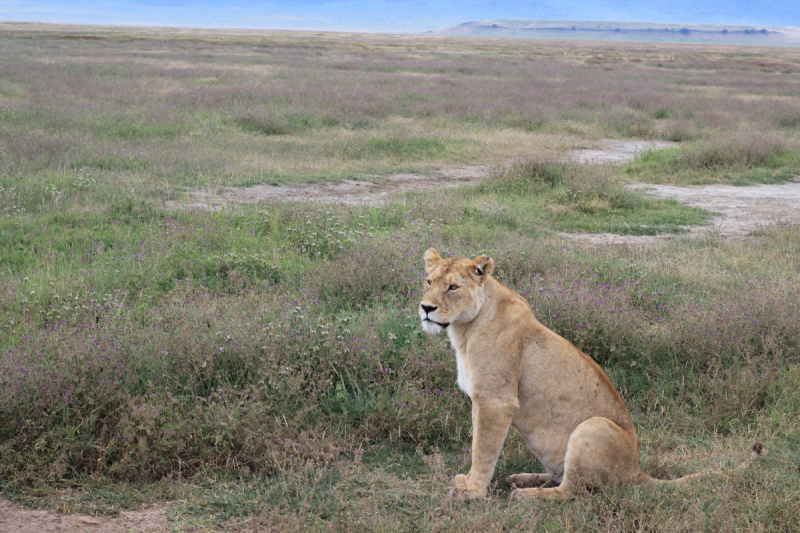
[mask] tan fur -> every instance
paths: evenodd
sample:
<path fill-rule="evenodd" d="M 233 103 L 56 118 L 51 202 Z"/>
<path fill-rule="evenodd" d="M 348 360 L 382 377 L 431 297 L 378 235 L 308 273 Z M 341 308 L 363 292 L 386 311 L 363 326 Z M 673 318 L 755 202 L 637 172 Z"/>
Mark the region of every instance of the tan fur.
<path fill-rule="evenodd" d="M 513 426 L 519 431 L 529 448 L 545 467 L 546 474 L 521 474 L 510 476 L 507 481 L 516 488 L 511 498 L 543 497 L 570 498 L 578 484 L 595 486 L 614 483 L 658 482 L 640 469 L 637 433 L 630 415 L 614 386 L 598 364 L 568 341 L 538 322 L 525 299 L 491 277 L 495 263 L 488 257 L 442 259 L 433 247 L 424 255 L 426 270 L 425 292 L 419 308 L 423 328 L 429 333 L 447 332 L 456 351 L 459 387 L 471 397 L 473 430 L 472 465 L 468 475 L 457 475 L 452 481 L 451 495 L 472 498 L 484 497 L 492 477 L 495 465 L 509 428 Z M 706 474 L 695 474 L 670 482 L 683 482 Z M 756 458 L 762 451 L 758 442 L 751 454 Z M 530 488 L 543 484 L 558 485 L 551 488 Z"/>

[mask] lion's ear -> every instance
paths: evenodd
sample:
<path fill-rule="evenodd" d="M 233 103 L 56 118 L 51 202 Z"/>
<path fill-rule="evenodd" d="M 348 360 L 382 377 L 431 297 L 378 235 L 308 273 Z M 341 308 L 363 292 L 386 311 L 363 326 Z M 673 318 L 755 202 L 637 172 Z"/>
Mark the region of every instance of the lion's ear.
<path fill-rule="evenodd" d="M 430 248 L 425 252 L 424 257 L 426 271 L 430 272 L 433 266 L 437 263 L 442 259 L 437 250 L 433 248 Z"/>
<path fill-rule="evenodd" d="M 471 268 L 474 268 L 473 272 L 480 278 L 490 275 L 494 268 L 494 261 L 490 258 L 486 256 L 482 255 L 475 258 L 472 263 Z"/>

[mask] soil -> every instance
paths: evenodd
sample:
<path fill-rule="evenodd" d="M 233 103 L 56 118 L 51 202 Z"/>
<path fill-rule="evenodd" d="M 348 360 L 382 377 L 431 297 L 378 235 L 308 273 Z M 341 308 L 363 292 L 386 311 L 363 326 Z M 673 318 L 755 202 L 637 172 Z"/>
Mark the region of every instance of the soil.
<path fill-rule="evenodd" d="M 344 180 L 339 183 L 307 186 L 261 185 L 250 187 L 222 187 L 191 189 L 186 192 L 187 202 L 167 202 L 168 207 L 177 208 L 187 207 L 218 209 L 225 205 L 243 204 L 277 200 L 313 201 L 327 203 L 374 205 L 381 203 L 392 193 L 427 191 L 477 183 L 490 175 L 491 170 L 488 166 L 475 165 L 461 168 L 442 169 L 426 174 L 399 173 L 382 178 L 375 177 L 373 181 Z M 603 141 L 604 149 L 580 150 L 570 154 L 569 159 L 580 163 L 597 164 L 617 164 L 631 160 L 646 150 L 663 148 L 676 145 L 668 142 L 607 139 Z"/>
<path fill-rule="evenodd" d="M 29 533 L 62 532 L 119 533 L 154 531 L 164 531 L 167 525 L 165 509 L 165 504 L 151 504 L 135 511 L 123 511 L 118 518 L 99 516 L 61 514 L 53 510 L 38 510 L 12 504 L 0 498 L 0 533 Z"/>
<path fill-rule="evenodd" d="M 687 205 L 697 207 L 721 214 L 712 219 L 710 226 L 692 228 L 692 233 L 703 234 L 717 234 L 723 237 L 744 236 L 759 228 L 776 225 L 800 224 L 800 175 L 794 182 L 776 185 L 739 186 L 721 185 L 713 185 L 700 188 L 689 188 L 660 185 L 644 186 L 646 193 L 659 198 L 673 198 Z"/>
<path fill-rule="evenodd" d="M 576 150 L 570 155 L 570 159 L 578 163 L 591 164 L 620 164 L 632 160 L 639 155 L 649 150 L 655 150 L 678 146 L 676 143 L 660 141 L 623 140 L 608 139 L 602 140 L 603 148 L 594 150 L 590 149 L 580 150 Z"/>
<path fill-rule="evenodd" d="M 261 185 L 247 188 L 223 187 L 187 190 L 187 202 L 169 202 L 168 206 L 175 208 L 193 207 L 197 208 L 218 209 L 225 205 L 253 203 L 278 200 L 314 201 L 326 203 L 376 205 L 385 201 L 390 194 L 436 190 L 468 184 L 474 184 L 489 176 L 491 169 L 485 166 L 469 166 L 461 168 L 444 169 L 425 174 L 397 174 L 368 181 L 345 180 L 340 183 L 308 186 L 281 186 Z M 692 188 L 657 185 L 635 185 L 658 198 L 673 198 L 685 204 L 702 208 L 721 215 L 713 218 L 709 226 L 687 228 L 694 236 L 715 235 L 726 238 L 742 238 L 761 227 L 777 224 L 800 224 L 800 176 L 795 183 L 746 187 L 715 185 L 699 188 Z M 606 139 L 602 141 L 603 149 L 577 150 L 568 155 L 568 159 L 584 164 L 618 164 L 631 160 L 644 151 L 676 146 L 674 142 Z M 559 234 L 560 237 L 595 243 L 647 243 L 675 236 L 623 236 L 612 234 Z"/>
<path fill-rule="evenodd" d="M 485 166 L 468 166 L 461 168 L 445 169 L 434 171 L 427 175 L 402 173 L 371 181 L 344 180 L 336 184 L 313 185 L 309 186 L 261 185 L 243 188 L 229 187 L 203 188 L 186 191 L 188 202 L 168 202 L 166 206 L 175 208 L 188 207 L 218 209 L 222 206 L 278 200 L 311 201 L 326 203 L 373 205 L 382 203 L 392 193 L 427 191 L 476 183 L 490 174 L 490 169 Z"/>
<path fill-rule="evenodd" d="M 800 225 L 800 175 L 790 183 L 774 185 L 741 186 L 715 185 L 693 188 L 662 185 L 636 185 L 632 186 L 658 198 L 671 198 L 687 205 L 701 208 L 719 215 L 713 217 L 708 226 L 691 226 L 687 228 L 691 236 L 709 236 L 713 235 L 726 239 L 744 239 L 759 229 L 777 225 Z M 601 244 L 623 244 L 648 243 L 676 237 L 674 235 L 646 236 L 624 236 L 613 234 L 560 234 L 561 237 Z"/>

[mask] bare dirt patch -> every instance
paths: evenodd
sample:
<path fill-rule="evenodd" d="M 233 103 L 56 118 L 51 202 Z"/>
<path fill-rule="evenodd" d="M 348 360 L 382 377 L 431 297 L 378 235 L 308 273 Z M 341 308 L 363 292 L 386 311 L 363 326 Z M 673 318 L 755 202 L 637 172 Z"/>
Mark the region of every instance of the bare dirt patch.
<path fill-rule="evenodd" d="M 658 198 L 671 198 L 684 204 L 720 214 L 712 218 L 708 226 L 688 226 L 689 235 L 698 237 L 715 235 L 722 238 L 733 239 L 747 238 L 752 232 L 762 228 L 778 225 L 800 225 L 800 175 L 793 183 L 739 187 L 727 185 L 712 185 L 694 188 L 660 185 L 637 184 L 632 186 Z M 598 244 L 625 244 L 648 243 L 676 237 L 674 235 L 644 236 L 625 236 L 614 234 L 559 234 L 563 237 Z"/>
<path fill-rule="evenodd" d="M 602 140 L 603 147 L 599 149 L 576 150 L 570 154 L 570 159 L 576 162 L 586 164 L 620 164 L 632 160 L 639 155 L 649 150 L 654 150 L 677 146 L 676 143 L 660 141 L 625 140 L 609 139 Z"/>
<path fill-rule="evenodd" d="M 123 511 L 117 519 L 109 517 L 71 514 L 62 514 L 52 510 L 36 510 L 13 504 L 0 498 L 0 531 L 4 532 L 25 533 L 66 532 L 119 533 L 151 531 L 163 531 L 167 526 L 165 504 L 150 504 L 137 511 Z"/>
<path fill-rule="evenodd" d="M 395 193 L 428 191 L 476 183 L 489 176 L 491 169 L 483 164 L 458 168 L 446 168 L 426 174 L 400 173 L 381 178 L 377 177 L 370 181 L 343 180 L 339 183 L 307 186 L 259 185 L 251 187 L 217 187 L 186 190 L 186 202 L 169 202 L 168 206 L 174 208 L 186 207 L 218 209 L 225 205 L 236 205 L 279 200 L 312 201 L 328 203 L 375 205 L 384 202 L 389 195 Z M 619 164 L 633 159 L 638 155 L 648 150 L 675 146 L 674 142 L 605 139 L 601 141 L 603 148 L 572 151 L 567 158 L 576 162 L 590 164 Z"/>
<path fill-rule="evenodd" d="M 800 181 L 797 177 L 796 182 L 776 185 L 763 185 L 740 187 L 725 185 L 712 185 L 699 188 L 690 188 L 661 185 L 645 185 L 639 186 L 649 194 L 658 198 L 671 198 L 690 206 L 697 207 L 721 214 L 712 220 L 709 226 L 693 228 L 691 232 L 699 234 L 709 234 L 714 233 L 724 237 L 740 237 L 760 228 L 780 224 L 800 224 Z"/>
<path fill-rule="evenodd" d="M 223 187 L 192 189 L 186 192 L 186 200 L 182 202 L 169 202 L 168 206 L 175 208 L 185 207 L 219 209 L 226 205 L 235 205 L 282 200 L 346 204 L 375 205 L 382 203 L 393 193 L 430 191 L 477 183 L 491 174 L 489 166 L 477 166 L 443 169 L 426 174 L 400 173 L 368 181 L 343 180 L 339 183 L 307 186 L 261 185 L 250 187 Z M 760 228 L 778 224 L 800 224 L 800 175 L 793 183 L 744 187 L 717 185 L 696 188 L 639 184 L 631 186 L 658 198 L 671 198 L 685 204 L 721 214 L 711 219 L 711 225 L 687 228 L 693 236 L 717 235 L 726 238 L 742 238 Z M 606 139 L 601 142 L 603 148 L 576 150 L 567 155 L 569 160 L 586 164 L 621 164 L 648 150 L 678 146 L 674 142 Z M 586 242 L 615 244 L 628 243 L 647 243 L 674 237 L 674 235 L 650 236 L 624 236 L 616 234 L 559 234 L 559 236 Z"/>
<path fill-rule="evenodd" d="M 468 167 L 438 170 L 427 174 L 396 174 L 370 181 L 343 180 L 339 183 L 307 186 L 261 185 L 243 188 L 233 187 L 223 187 L 192 189 L 186 192 L 187 202 L 167 202 L 168 207 L 187 207 L 218 209 L 225 205 L 235 205 L 282 200 L 348 204 L 375 205 L 384 202 L 389 195 L 394 193 L 428 191 L 475 183 L 489 175 L 490 169 L 485 166 L 468 166 Z"/>

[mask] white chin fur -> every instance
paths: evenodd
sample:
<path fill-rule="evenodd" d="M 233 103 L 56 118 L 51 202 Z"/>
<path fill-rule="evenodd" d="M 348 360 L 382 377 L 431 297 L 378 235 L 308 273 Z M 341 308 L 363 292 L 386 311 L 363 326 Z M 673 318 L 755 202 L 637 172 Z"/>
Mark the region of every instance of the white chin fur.
<path fill-rule="evenodd" d="M 434 323 L 427 320 L 422 320 L 422 327 L 425 332 L 432 335 L 438 334 L 442 332 L 443 328 L 437 324 Z"/>

